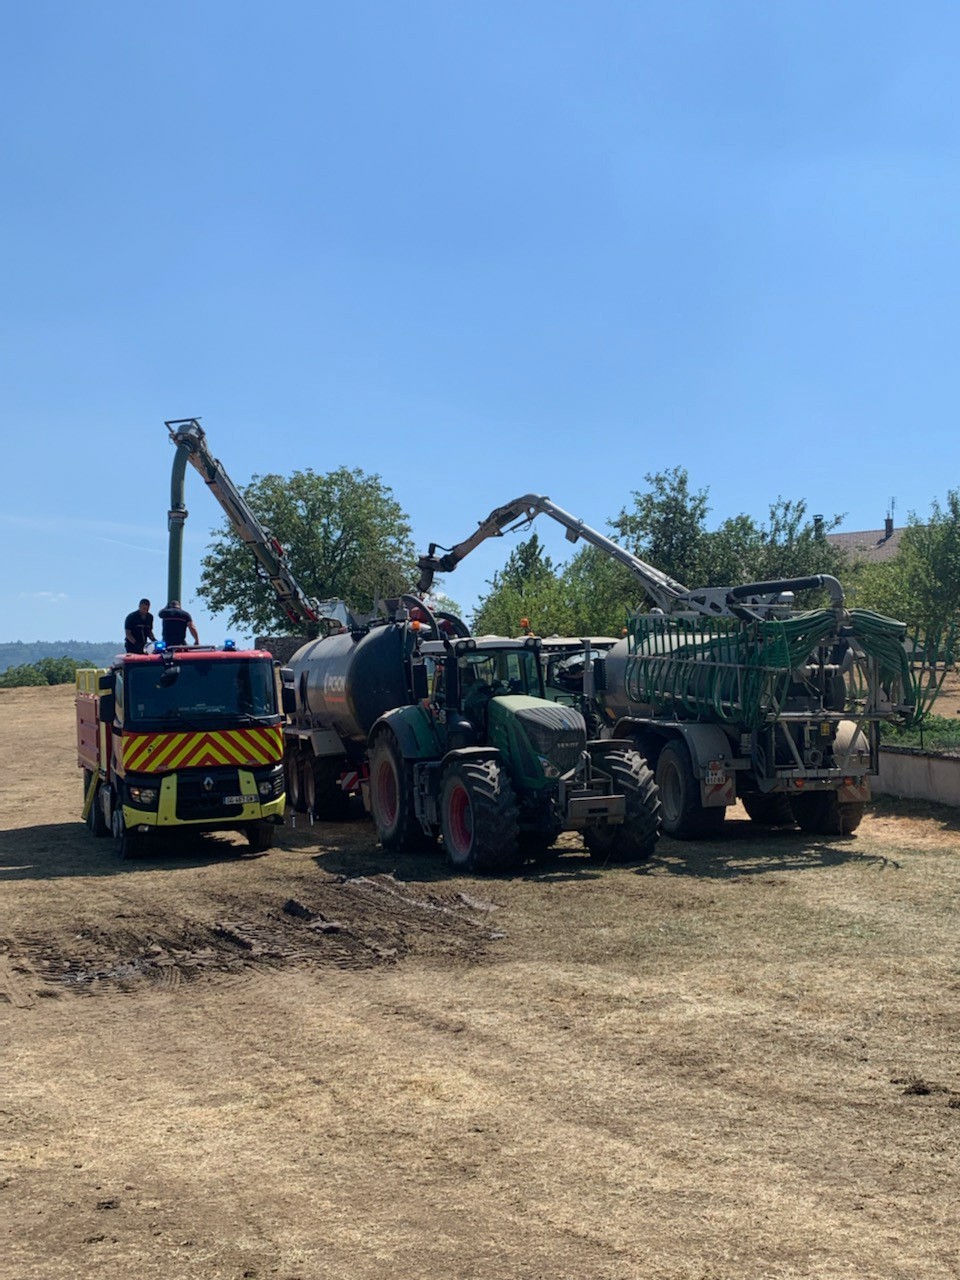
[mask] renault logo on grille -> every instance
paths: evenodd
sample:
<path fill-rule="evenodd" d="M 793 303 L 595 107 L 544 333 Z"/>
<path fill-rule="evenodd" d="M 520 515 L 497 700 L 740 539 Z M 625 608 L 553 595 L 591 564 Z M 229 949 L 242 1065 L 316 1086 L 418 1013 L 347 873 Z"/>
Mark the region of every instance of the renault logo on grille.
<path fill-rule="evenodd" d="M 214 779 L 209 775 L 203 778 L 202 786 L 205 792 L 211 792 L 214 786 Z"/>

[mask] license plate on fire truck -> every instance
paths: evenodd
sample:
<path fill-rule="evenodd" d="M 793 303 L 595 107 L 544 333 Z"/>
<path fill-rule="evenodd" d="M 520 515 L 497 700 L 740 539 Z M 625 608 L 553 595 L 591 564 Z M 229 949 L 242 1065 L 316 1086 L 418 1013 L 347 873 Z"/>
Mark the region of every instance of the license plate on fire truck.
<path fill-rule="evenodd" d="M 228 796 L 224 798 L 224 803 L 228 805 L 242 805 L 254 803 L 258 802 L 258 796 L 254 794 L 252 795 L 244 795 Z"/>

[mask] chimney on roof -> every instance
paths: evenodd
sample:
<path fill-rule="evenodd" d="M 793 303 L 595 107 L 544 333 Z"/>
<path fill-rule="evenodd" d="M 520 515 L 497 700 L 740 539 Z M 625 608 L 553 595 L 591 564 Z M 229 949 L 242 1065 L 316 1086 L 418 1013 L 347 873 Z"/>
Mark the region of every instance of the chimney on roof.
<path fill-rule="evenodd" d="M 884 539 L 886 540 L 890 538 L 894 531 L 894 523 L 892 515 L 888 514 L 885 519 L 885 528 Z"/>
<path fill-rule="evenodd" d="M 822 514 L 815 514 L 813 517 L 814 533 L 814 537 L 819 540 L 824 539 L 824 518 Z"/>

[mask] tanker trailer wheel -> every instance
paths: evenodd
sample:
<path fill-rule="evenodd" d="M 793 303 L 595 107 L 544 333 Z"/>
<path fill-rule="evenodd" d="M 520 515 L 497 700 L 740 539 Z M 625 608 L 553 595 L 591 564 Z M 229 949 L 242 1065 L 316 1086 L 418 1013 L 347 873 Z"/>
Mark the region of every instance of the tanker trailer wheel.
<path fill-rule="evenodd" d="M 677 839 L 702 839 L 718 834 L 725 818 L 725 807 L 705 808 L 701 805 L 700 785 L 694 774 L 689 752 L 683 740 L 672 740 L 663 746 L 657 763 L 656 780 L 660 790 L 663 832 Z"/>
<path fill-rule="evenodd" d="M 102 838 L 110 835 L 111 831 L 106 821 L 103 808 L 101 787 L 98 781 L 86 820 L 86 824 L 88 828 L 95 837 Z M 84 798 L 85 802 L 93 776 L 92 771 L 83 769 Z"/>
<path fill-rule="evenodd" d="M 274 846 L 275 828 L 273 823 L 262 821 L 257 821 L 250 824 L 243 830 L 251 852 L 265 852 Z"/>
<path fill-rule="evenodd" d="M 494 874 L 515 870 L 521 861 L 518 825 L 518 807 L 511 781 L 497 761 L 460 760 L 451 764 L 445 772 L 441 789 L 441 829 L 448 860 L 459 871 Z"/>
<path fill-rule="evenodd" d="M 623 825 L 600 825 L 586 828 L 583 833 L 584 842 L 593 860 L 604 862 L 642 861 L 651 856 L 659 838 L 661 822 L 661 803 L 659 790 L 653 773 L 642 756 L 634 749 L 613 750 L 597 757 L 598 766 L 611 774 L 615 791 L 625 797 L 625 814 Z"/>
<path fill-rule="evenodd" d="M 306 755 L 302 774 L 305 808 L 317 819 L 323 821 L 345 821 L 349 811 L 349 797 L 338 784 L 344 762 L 343 757 L 313 757 Z"/>
<path fill-rule="evenodd" d="M 409 852 L 425 846 L 429 841 L 414 814 L 413 799 L 412 770 L 403 759 L 399 745 L 391 732 L 383 732 L 378 735 L 371 747 L 369 755 L 370 770 L 369 785 L 370 808 L 380 843 L 385 850 L 396 852 Z"/>
<path fill-rule="evenodd" d="M 300 813 L 306 812 L 306 803 L 304 795 L 303 776 L 303 762 L 301 749 L 297 746 L 292 746 L 288 744 L 285 749 L 284 758 L 284 772 L 287 801 L 291 809 Z"/>
<path fill-rule="evenodd" d="M 795 819 L 802 830 L 812 833 L 834 835 L 851 835 L 859 826 L 865 813 L 865 804 L 861 802 L 840 802 L 835 791 L 816 791 L 791 796 L 791 805 Z"/>
<path fill-rule="evenodd" d="M 789 795 L 781 793 L 749 794 L 739 797 L 750 819 L 755 823 L 768 826 L 793 826 L 796 822 Z"/>

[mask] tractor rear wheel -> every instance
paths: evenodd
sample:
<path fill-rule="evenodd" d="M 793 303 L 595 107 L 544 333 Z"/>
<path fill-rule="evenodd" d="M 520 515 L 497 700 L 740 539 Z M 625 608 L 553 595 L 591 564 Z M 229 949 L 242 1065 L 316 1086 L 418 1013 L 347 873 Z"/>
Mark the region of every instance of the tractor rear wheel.
<path fill-rule="evenodd" d="M 320 757 L 306 756 L 303 769 L 303 785 L 305 808 L 316 818 L 323 821 L 344 821 L 349 814 L 349 796 L 340 788 L 339 781 L 342 771 L 343 758 L 334 756 Z"/>
<path fill-rule="evenodd" d="M 369 791 L 371 812 L 380 843 L 385 850 L 396 852 L 409 852 L 423 846 L 426 839 L 414 812 L 413 798 L 412 771 L 403 757 L 397 739 L 389 732 L 381 732 L 372 744 L 369 757 L 370 765 Z"/>
<path fill-rule="evenodd" d="M 791 796 L 791 805 L 796 822 L 806 832 L 831 835 L 849 835 L 856 831 L 864 815 L 866 805 L 862 802 L 840 802 L 836 791 L 817 791 Z"/>
<path fill-rule="evenodd" d="M 700 785 L 694 774 L 689 751 L 684 742 L 675 740 L 665 744 L 660 753 L 657 765 L 656 780 L 660 790 L 663 832 L 677 839 L 694 839 L 707 838 L 719 833 L 725 817 L 725 807 L 705 808 L 701 805 Z"/>
<path fill-rule="evenodd" d="M 481 761 L 465 759 L 453 762 L 447 769 L 442 780 L 440 811 L 443 840 L 450 864 L 459 871 L 487 874 L 505 873 L 516 869 L 520 862 L 517 801 L 509 777 L 496 760 Z"/>
<path fill-rule="evenodd" d="M 615 790 L 625 796 L 624 824 L 596 826 L 584 829 L 583 838 L 592 859 L 604 862 L 642 861 L 651 856 L 659 838 L 661 822 L 661 803 L 659 791 L 653 772 L 638 751 L 627 748 L 608 752 L 597 758 L 598 766 L 611 774 Z"/>
<path fill-rule="evenodd" d="M 743 806 L 751 820 L 757 824 L 769 826 L 793 826 L 796 822 L 789 795 L 781 793 L 749 794 L 740 797 Z"/>

